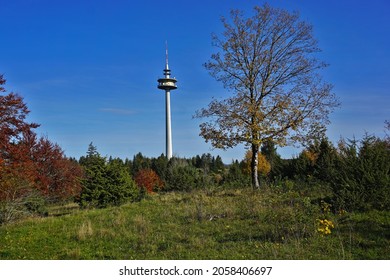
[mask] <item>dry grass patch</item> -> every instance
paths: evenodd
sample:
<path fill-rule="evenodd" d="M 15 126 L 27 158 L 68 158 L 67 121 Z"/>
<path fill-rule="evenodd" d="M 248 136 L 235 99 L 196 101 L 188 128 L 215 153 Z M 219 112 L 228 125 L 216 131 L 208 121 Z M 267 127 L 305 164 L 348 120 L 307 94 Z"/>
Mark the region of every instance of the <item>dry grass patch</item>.
<path fill-rule="evenodd" d="M 77 234 L 77 240 L 82 241 L 83 241 L 93 236 L 94 231 L 93 230 L 92 226 L 91 221 L 87 220 L 88 221 L 83 222 L 79 228 Z"/>

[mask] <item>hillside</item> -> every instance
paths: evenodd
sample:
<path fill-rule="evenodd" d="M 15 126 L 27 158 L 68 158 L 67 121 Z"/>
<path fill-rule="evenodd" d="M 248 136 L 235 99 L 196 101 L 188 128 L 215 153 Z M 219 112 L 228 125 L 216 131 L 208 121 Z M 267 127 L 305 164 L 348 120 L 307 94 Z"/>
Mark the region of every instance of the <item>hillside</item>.
<path fill-rule="evenodd" d="M 331 206 L 322 200 L 327 194 L 323 187 L 298 190 L 287 189 L 281 186 L 255 191 L 248 189 L 219 189 L 197 190 L 185 193 L 174 192 L 151 195 L 142 201 L 121 206 L 102 209 L 80 210 L 76 204 L 51 207 L 47 218 L 31 218 L 0 227 L 0 259 L 387 259 L 390 254 L 390 211 L 370 211 L 363 214 L 342 212 L 334 213 Z"/>

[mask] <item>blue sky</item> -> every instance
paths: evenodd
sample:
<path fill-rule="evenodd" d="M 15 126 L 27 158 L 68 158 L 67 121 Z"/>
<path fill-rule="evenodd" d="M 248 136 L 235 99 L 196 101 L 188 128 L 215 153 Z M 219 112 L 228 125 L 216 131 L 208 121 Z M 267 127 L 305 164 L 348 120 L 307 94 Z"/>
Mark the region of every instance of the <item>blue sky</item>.
<path fill-rule="evenodd" d="M 202 65 L 216 51 L 211 44 L 211 34 L 223 31 L 220 16 L 228 16 L 230 10 L 239 8 L 249 14 L 255 5 L 262 5 L 265 1 L 239 0 L 156 1 L 150 0 L 137 1 L 127 0 L 0 0 L 0 71 L 7 80 L 6 88 L 23 95 L 31 112 L 30 120 L 41 124 L 38 133 L 59 144 L 68 156 L 79 157 L 85 154 L 89 143 L 93 141 L 102 155 L 126 158 L 140 152 L 147 156 L 156 157 L 165 152 L 165 115 L 164 92 L 157 89 L 157 78 L 162 77 L 165 60 L 165 40 L 169 46 L 169 64 L 173 74 L 178 80 L 178 89 L 171 94 L 173 149 L 174 155 L 188 157 L 209 152 L 214 155 L 220 154 L 227 164 L 233 159 L 242 159 L 246 148 L 242 146 L 225 151 L 213 150 L 199 135 L 199 119 L 191 119 L 196 110 L 206 106 L 213 97 L 225 97 L 226 93 L 222 86 L 209 75 Z M 347 138 L 360 137 L 366 132 L 380 136 L 384 136 L 384 121 L 390 118 L 390 2 L 386 0 L 273 0 L 269 4 L 276 7 L 299 11 L 302 19 L 313 24 L 315 36 L 322 51 L 319 57 L 331 65 L 323 73 L 324 79 L 334 85 L 334 91 L 343 105 L 330 116 L 332 122 L 328 129 L 327 136 L 335 143 L 341 136 Z M 285 158 L 298 153 L 299 149 L 285 148 L 278 151 Z"/>

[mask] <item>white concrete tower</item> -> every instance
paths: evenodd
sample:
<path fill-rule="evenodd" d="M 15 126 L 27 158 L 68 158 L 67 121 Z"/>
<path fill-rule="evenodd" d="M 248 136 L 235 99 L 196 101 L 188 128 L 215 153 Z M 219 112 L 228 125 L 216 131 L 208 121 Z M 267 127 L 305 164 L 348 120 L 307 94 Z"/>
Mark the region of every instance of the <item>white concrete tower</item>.
<path fill-rule="evenodd" d="M 164 90 L 165 90 L 166 108 L 166 156 L 168 159 L 172 158 L 172 139 L 171 124 L 170 95 L 170 91 L 173 90 L 177 89 L 176 82 L 178 81 L 174 78 L 170 78 L 171 70 L 169 69 L 168 62 L 168 49 L 166 44 L 166 60 L 165 69 L 163 70 L 164 74 L 165 77 L 163 78 L 158 79 L 158 88 Z"/>

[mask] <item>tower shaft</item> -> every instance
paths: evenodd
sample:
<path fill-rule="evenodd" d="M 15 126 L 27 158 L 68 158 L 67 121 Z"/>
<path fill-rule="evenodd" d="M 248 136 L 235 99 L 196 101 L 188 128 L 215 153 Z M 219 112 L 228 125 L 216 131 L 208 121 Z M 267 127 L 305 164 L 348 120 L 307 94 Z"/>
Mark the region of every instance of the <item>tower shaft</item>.
<path fill-rule="evenodd" d="M 172 137 L 171 122 L 171 118 L 170 99 L 170 91 L 168 90 L 165 91 L 166 115 L 166 156 L 168 159 L 172 158 Z"/>

